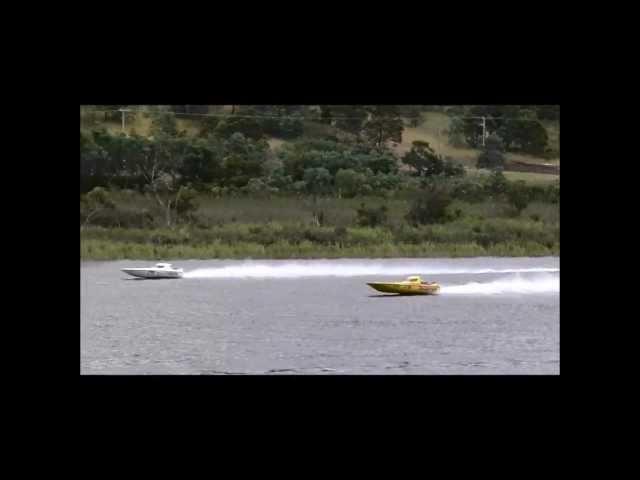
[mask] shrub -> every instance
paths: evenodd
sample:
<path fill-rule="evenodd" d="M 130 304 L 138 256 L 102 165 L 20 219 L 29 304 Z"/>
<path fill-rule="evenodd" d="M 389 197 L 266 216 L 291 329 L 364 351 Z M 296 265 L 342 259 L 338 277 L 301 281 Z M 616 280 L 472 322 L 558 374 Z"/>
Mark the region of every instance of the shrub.
<path fill-rule="evenodd" d="M 485 186 L 485 191 L 489 194 L 493 196 L 499 196 L 505 194 L 507 190 L 509 185 L 508 181 L 504 175 L 501 171 L 495 171 L 490 175 L 486 181 Z"/>
<path fill-rule="evenodd" d="M 548 186 L 546 190 L 546 200 L 551 203 L 555 204 L 559 203 L 560 199 L 560 186 L 559 182 L 556 183 Z"/>
<path fill-rule="evenodd" d="M 452 197 L 471 203 L 477 203 L 482 201 L 487 197 L 487 192 L 484 185 L 480 182 L 476 180 L 463 180 L 465 181 L 460 181 L 454 184 L 452 188 Z"/>
<path fill-rule="evenodd" d="M 180 188 L 179 192 L 176 198 L 176 202 L 175 207 L 178 215 L 186 215 L 196 210 L 198 207 L 195 200 L 197 193 L 194 189 L 184 186 Z"/>
<path fill-rule="evenodd" d="M 463 134 L 459 132 L 455 133 L 450 133 L 448 139 L 448 144 L 456 148 L 463 148 L 467 147 L 467 145 Z"/>
<path fill-rule="evenodd" d="M 452 199 L 447 187 L 444 184 L 432 183 L 425 188 L 420 195 L 412 204 L 406 218 L 413 225 L 423 224 L 440 223 L 448 221 L 451 217 L 446 208 L 451 204 Z"/>
<path fill-rule="evenodd" d="M 319 194 L 326 193 L 330 187 L 332 179 L 331 175 L 327 169 L 320 167 L 316 168 L 309 168 L 305 170 L 303 178 L 308 192 L 314 194 Z"/>
<path fill-rule="evenodd" d="M 363 174 L 358 173 L 351 169 L 340 169 L 335 176 L 335 185 L 340 195 L 346 198 L 352 198 L 361 192 L 362 188 L 365 184 L 366 178 Z"/>
<path fill-rule="evenodd" d="M 504 149 L 502 141 L 499 137 L 493 135 L 486 138 L 485 147 L 478 157 L 477 162 L 477 168 L 498 169 L 503 169 L 505 164 Z"/>
<path fill-rule="evenodd" d="M 530 201 L 530 191 L 527 187 L 524 181 L 520 180 L 507 185 L 506 195 L 509 202 L 515 209 L 518 216 L 527 207 Z"/>
<path fill-rule="evenodd" d="M 173 136 L 178 136 L 177 124 L 176 119 L 174 114 L 168 113 L 158 113 L 153 116 L 151 127 L 151 134 L 155 137 L 164 135 Z"/>
<path fill-rule="evenodd" d="M 385 224 L 387 221 L 387 207 L 384 205 L 378 208 L 367 208 L 363 202 L 357 212 L 356 224 L 362 227 L 374 227 Z"/>
<path fill-rule="evenodd" d="M 460 177 L 465 175 L 466 173 L 464 166 L 460 163 L 454 161 L 451 157 L 446 157 L 443 166 L 443 172 L 444 176 L 449 177 Z"/>

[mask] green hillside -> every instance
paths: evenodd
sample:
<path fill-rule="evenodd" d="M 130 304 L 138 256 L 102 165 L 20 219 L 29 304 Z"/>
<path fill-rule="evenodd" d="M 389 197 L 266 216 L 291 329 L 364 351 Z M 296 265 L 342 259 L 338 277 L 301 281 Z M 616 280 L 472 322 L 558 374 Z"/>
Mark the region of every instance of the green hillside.
<path fill-rule="evenodd" d="M 450 145 L 449 139 L 452 117 L 446 113 L 429 111 L 420 113 L 419 125 L 412 127 L 405 123 L 401 143 L 390 143 L 390 148 L 399 158 L 410 150 L 414 141 L 428 142 L 436 153 L 462 163 L 470 174 L 482 175 L 483 171 L 477 171 L 476 164 L 480 149 Z M 549 139 L 548 146 L 555 154 L 546 158 L 528 154 L 507 152 L 505 156 L 507 164 L 515 161 L 529 164 L 550 165 L 560 166 L 559 121 L 542 121 Z M 114 134 L 122 131 L 122 126 L 117 113 L 113 119 L 107 119 L 102 115 L 81 109 L 81 125 L 86 128 L 93 127 L 102 127 Z M 127 134 L 149 135 L 153 117 L 145 113 L 137 113 L 128 117 L 125 123 Z M 558 179 L 559 175 L 546 173 L 515 171 L 510 171 L 508 167 L 504 175 L 513 180 L 519 179 L 534 183 L 549 183 Z M 305 120 L 304 131 L 301 138 L 307 139 L 322 138 L 338 129 L 312 121 Z M 176 119 L 177 129 L 186 131 L 188 135 L 197 135 L 201 128 L 203 117 L 185 118 L 178 115 Z M 272 151 L 276 151 L 284 145 L 296 141 L 265 135 Z M 232 106 L 222 106 L 220 113 L 230 114 Z M 405 169 L 405 165 L 400 165 L 400 169 Z"/>

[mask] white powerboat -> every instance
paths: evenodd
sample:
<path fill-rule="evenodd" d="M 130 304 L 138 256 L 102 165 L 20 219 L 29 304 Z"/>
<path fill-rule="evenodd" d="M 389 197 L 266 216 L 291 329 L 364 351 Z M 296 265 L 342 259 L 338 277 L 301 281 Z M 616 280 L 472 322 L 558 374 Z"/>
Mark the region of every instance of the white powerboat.
<path fill-rule="evenodd" d="M 124 272 L 135 277 L 148 278 L 182 278 L 184 273 L 182 268 L 177 269 L 172 267 L 172 265 L 168 263 L 157 263 L 154 267 L 146 268 L 130 268 L 120 269 Z"/>

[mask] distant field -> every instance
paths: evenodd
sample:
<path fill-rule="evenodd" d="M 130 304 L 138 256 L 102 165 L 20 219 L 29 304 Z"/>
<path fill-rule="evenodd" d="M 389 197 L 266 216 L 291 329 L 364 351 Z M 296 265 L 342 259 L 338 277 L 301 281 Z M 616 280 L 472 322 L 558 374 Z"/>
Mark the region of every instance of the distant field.
<path fill-rule="evenodd" d="M 140 135 L 149 136 L 152 120 L 143 113 L 137 113 L 127 118 L 125 122 L 125 130 L 129 135 L 133 131 Z M 109 133 L 118 133 L 122 131 L 122 125 L 121 120 L 113 121 L 103 121 L 101 116 L 97 116 L 98 120 L 93 124 L 86 117 L 81 115 L 81 125 L 86 128 L 90 127 L 94 125 L 104 127 Z M 186 130 L 191 135 L 196 135 L 199 131 L 199 126 L 193 120 L 187 119 L 177 119 L 177 130 Z"/>
<path fill-rule="evenodd" d="M 416 127 L 405 127 L 402 143 L 395 147 L 396 152 L 403 154 L 411 148 L 412 142 L 417 140 L 429 142 L 432 148 L 439 154 L 451 157 L 467 166 L 474 166 L 480 150 L 468 148 L 457 148 L 448 144 L 448 136 L 445 132 L 450 127 L 450 117 L 445 114 L 437 112 L 425 112 L 423 116 L 424 122 Z M 514 160 L 532 163 L 546 163 L 559 164 L 559 158 L 547 159 L 524 154 L 508 153 L 506 157 L 507 161 Z M 555 151 L 559 151 L 559 132 L 557 123 L 551 122 L 545 122 L 549 137 L 549 146 Z"/>
<path fill-rule="evenodd" d="M 550 184 L 559 180 L 560 176 L 558 175 L 538 173 L 503 171 L 506 178 L 511 181 L 522 180 L 530 184 L 536 184 L 545 185 Z M 472 168 L 468 168 L 466 173 L 470 176 L 478 176 L 487 175 L 490 173 L 488 170 Z"/>
<path fill-rule="evenodd" d="M 539 173 L 521 172 L 517 172 L 505 171 L 504 173 L 508 180 L 514 181 L 517 180 L 523 180 L 528 183 L 535 184 L 549 184 L 557 181 L 560 179 L 560 175 L 546 174 Z"/>

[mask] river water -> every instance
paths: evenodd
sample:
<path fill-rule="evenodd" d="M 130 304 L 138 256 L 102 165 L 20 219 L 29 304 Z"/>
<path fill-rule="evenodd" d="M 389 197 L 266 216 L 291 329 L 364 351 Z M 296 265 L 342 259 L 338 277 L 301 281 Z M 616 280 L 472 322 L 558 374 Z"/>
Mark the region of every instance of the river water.
<path fill-rule="evenodd" d="M 153 262 L 130 261 L 104 262 L 81 262 L 81 374 L 229 374 L 466 374 L 559 374 L 559 257 L 537 258 L 399 259 L 360 259 L 272 261 L 173 261 L 174 266 L 184 268 L 185 278 L 173 280 L 134 279 L 121 272 L 120 268 L 150 266 Z M 440 282 L 442 289 L 438 296 L 391 296 L 378 293 L 365 284 L 370 281 L 399 281 L 412 274 L 421 274 L 424 280 Z"/>

